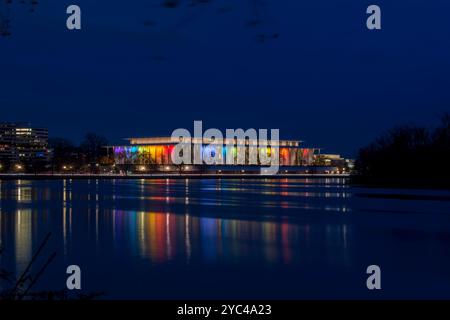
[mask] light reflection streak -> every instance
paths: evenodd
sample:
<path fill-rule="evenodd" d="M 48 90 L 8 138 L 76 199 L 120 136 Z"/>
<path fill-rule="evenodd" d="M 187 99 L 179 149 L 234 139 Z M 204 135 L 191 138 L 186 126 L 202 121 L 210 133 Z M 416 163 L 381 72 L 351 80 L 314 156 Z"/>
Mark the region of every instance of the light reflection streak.
<path fill-rule="evenodd" d="M 2 224 L 2 217 L 3 215 L 1 205 L 0 207 L 0 248 L 2 248 L 3 239 L 2 234 L 3 227 Z M 0 183 L 0 193 L 1 191 L 1 181 Z M 0 256 L 0 262 L 1 260 L 1 254 Z"/>
<path fill-rule="evenodd" d="M 18 274 L 24 270 L 31 259 L 32 255 L 32 213 L 30 209 L 24 210 L 18 210 L 15 214 L 15 250 L 16 270 L 16 274 Z"/>
<path fill-rule="evenodd" d="M 96 242 L 96 246 L 98 246 L 99 240 L 99 208 L 100 207 L 96 206 L 95 215 L 95 223 L 96 229 L 95 236 Z"/>
<path fill-rule="evenodd" d="M 189 220 L 190 218 L 189 214 L 186 214 L 185 217 L 185 237 L 186 255 L 187 263 L 189 263 L 191 259 L 191 245 L 190 230 L 189 226 L 190 226 Z"/>
<path fill-rule="evenodd" d="M 170 214 L 168 213 L 166 213 L 166 248 L 167 256 L 170 260 L 171 255 L 172 256 L 171 252 L 172 250 L 170 234 Z"/>
<path fill-rule="evenodd" d="M 64 253 L 66 256 L 67 252 L 67 229 L 66 212 L 66 208 L 67 207 L 63 206 L 63 219 L 62 223 L 63 223 L 62 229 L 63 233 L 63 241 Z"/>
<path fill-rule="evenodd" d="M 21 179 L 17 180 L 16 191 L 16 199 L 18 203 L 30 203 L 32 200 L 32 189 L 29 181 L 19 180 Z"/>

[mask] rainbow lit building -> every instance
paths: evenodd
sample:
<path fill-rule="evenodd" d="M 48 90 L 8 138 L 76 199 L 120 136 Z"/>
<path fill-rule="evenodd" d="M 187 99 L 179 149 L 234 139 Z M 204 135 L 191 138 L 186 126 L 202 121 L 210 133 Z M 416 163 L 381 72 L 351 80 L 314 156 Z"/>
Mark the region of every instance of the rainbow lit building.
<path fill-rule="evenodd" d="M 154 137 L 150 138 L 128 138 L 129 144 L 122 146 L 108 146 L 108 155 L 114 158 L 115 166 L 127 168 L 127 170 L 140 171 L 165 171 L 180 170 L 179 166 L 175 166 L 172 162 L 172 154 L 177 143 L 172 141 L 170 137 Z M 254 145 L 251 140 L 237 140 L 236 138 L 229 144 L 234 146 L 227 146 L 229 141 L 225 138 L 220 145 L 216 147 L 213 142 L 198 138 L 190 138 L 182 142 L 191 144 L 192 150 L 198 149 L 202 158 L 209 154 L 215 155 L 220 149 L 223 153 L 222 158 L 226 159 L 227 153 L 232 153 L 237 159 L 238 147 L 244 147 L 245 153 L 244 163 L 236 161 L 231 164 L 225 164 L 204 166 L 200 165 L 186 165 L 182 170 L 196 171 L 201 167 L 207 170 L 240 170 L 245 167 L 246 170 L 259 169 L 261 165 L 258 158 L 257 164 L 250 164 L 249 157 L 249 150 L 251 145 Z M 270 158 L 273 148 L 277 148 L 279 153 L 279 165 L 292 170 L 296 168 L 301 171 L 301 169 L 313 165 L 315 156 L 320 150 L 316 148 L 309 148 L 301 147 L 301 141 L 285 140 L 281 140 L 274 144 L 273 142 L 264 150 Z M 256 148 L 259 154 L 261 148 Z M 194 159 L 192 159 L 191 163 L 194 163 Z"/>

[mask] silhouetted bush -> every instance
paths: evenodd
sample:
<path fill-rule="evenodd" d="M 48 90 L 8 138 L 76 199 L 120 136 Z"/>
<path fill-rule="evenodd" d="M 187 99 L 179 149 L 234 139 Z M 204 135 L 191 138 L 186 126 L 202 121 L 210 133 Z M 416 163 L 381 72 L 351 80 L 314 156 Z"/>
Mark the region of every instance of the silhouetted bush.
<path fill-rule="evenodd" d="M 367 183 L 388 184 L 398 184 L 416 186 L 430 186 L 449 187 L 450 169 L 449 165 L 450 147 L 450 114 L 446 114 L 442 117 L 440 126 L 432 129 L 414 126 L 406 126 L 393 128 L 378 138 L 372 143 L 360 149 L 356 162 L 356 168 L 358 175 L 354 181 Z"/>

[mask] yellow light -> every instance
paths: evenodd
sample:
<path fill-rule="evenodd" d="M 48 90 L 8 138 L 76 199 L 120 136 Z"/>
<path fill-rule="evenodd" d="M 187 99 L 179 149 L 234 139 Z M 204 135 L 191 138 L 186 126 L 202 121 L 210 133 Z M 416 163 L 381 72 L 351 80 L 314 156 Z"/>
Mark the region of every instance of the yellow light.
<path fill-rule="evenodd" d="M 190 168 L 191 167 L 187 166 L 186 165 L 185 170 L 190 170 Z"/>
<path fill-rule="evenodd" d="M 140 166 L 139 169 L 141 171 L 145 171 L 146 169 L 146 167 L 144 166 Z"/>
<path fill-rule="evenodd" d="M 63 169 L 66 170 L 68 168 L 65 166 L 63 166 Z"/>
<path fill-rule="evenodd" d="M 164 169 L 169 170 L 170 170 L 170 167 L 168 166 Z"/>

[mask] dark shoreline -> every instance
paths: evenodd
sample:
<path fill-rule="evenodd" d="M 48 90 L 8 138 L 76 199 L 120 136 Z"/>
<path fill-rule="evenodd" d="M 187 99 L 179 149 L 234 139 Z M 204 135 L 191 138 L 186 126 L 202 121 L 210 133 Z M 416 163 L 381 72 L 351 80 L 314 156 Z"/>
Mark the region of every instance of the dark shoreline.
<path fill-rule="evenodd" d="M 353 175 L 349 177 L 349 181 L 352 185 L 360 187 L 379 188 L 392 188 L 396 189 L 398 188 L 421 189 L 450 189 L 450 182 L 443 179 L 442 180 L 436 179 L 424 179 L 418 178 L 413 176 L 409 178 L 377 177 L 369 177 L 357 175 Z"/>

